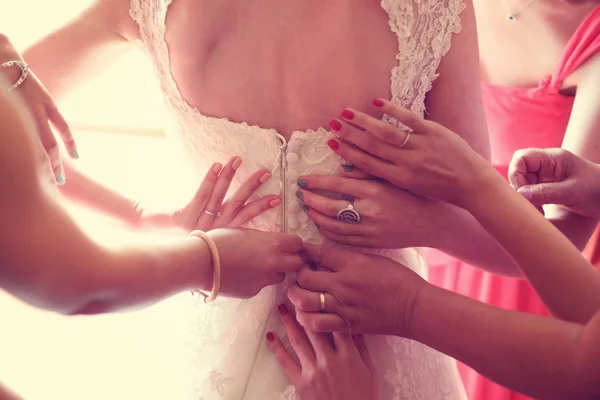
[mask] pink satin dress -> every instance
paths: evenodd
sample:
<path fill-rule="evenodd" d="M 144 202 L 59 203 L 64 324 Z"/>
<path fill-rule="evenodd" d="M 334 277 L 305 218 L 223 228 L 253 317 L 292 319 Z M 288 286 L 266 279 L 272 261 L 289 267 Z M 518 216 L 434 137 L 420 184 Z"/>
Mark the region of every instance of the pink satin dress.
<path fill-rule="evenodd" d="M 489 127 L 492 155 L 492 164 L 506 177 L 511 159 L 515 151 L 525 148 L 546 148 L 561 147 L 574 103 L 574 97 L 565 96 L 560 93 L 560 89 L 565 79 L 594 54 L 600 50 L 600 5 L 585 18 L 568 43 L 553 75 L 546 77 L 534 88 L 524 88 L 510 87 L 485 83 L 481 84 L 484 105 Z M 502 308 L 541 315 L 550 315 L 526 280 L 500 277 L 480 270 L 439 252 L 425 255 L 430 267 L 430 281 L 435 284 L 486 303 Z M 504 388 L 484 378 L 465 365 L 458 365 L 470 400 L 504 400 L 527 399 L 529 398 Z"/>

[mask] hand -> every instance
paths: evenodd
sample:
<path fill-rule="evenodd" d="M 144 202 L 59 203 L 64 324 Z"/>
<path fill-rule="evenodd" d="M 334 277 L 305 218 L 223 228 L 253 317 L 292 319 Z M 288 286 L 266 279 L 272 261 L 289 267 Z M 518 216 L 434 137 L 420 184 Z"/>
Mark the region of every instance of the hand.
<path fill-rule="evenodd" d="M 60 135 L 69 155 L 75 159 L 79 158 L 77 147 L 70 129 L 51 96 L 33 72 L 29 71 L 27 78 L 14 92 L 21 97 L 32 116 L 42 145 L 46 153 L 57 183 L 61 185 L 65 183 L 65 176 L 58 144 L 50 126 L 50 122 Z M 24 61 L 5 36 L 0 35 L 0 64 L 9 61 Z M 19 79 L 20 75 L 19 69 L 15 67 L 0 68 L 0 74 L 5 76 L 11 85 Z M 5 90 L 3 86 L 0 90 Z"/>
<path fill-rule="evenodd" d="M 411 323 L 413 308 L 420 291 L 427 283 L 417 273 L 390 259 L 381 256 L 369 255 L 332 247 L 305 244 L 306 252 L 310 261 L 327 271 L 315 271 L 304 267 L 297 275 L 297 284 L 289 288 L 288 297 L 296 309 L 298 322 L 309 330 L 320 332 L 345 332 L 353 334 L 377 334 L 394 335 L 411 338 Z M 324 309 L 322 313 L 319 293 L 324 293 Z"/>
<path fill-rule="evenodd" d="M 435 202 L 414 195 L 385 182 L 369 180 L 361 180 L 329 175 L 313 175 L 298 178 L 299 191 L 297 195 L 305 205 L 305 210 L 324 236 L 336 242 L 353 246 L 394 249 L 417 246 L 437 247 L 437 237 L 433 233 L 438 230 L 433 225 L 436 221 L 435 216 L 438 210 Z M 360 214 L 360 222 L 355 225 L 337 220 L 337 213 L 349 206 L 349 201 L 331 199 L 315 193 L 321 189 L 353 197 L 353 209 Z"/>
<path fill-rule="evenodd" d="M 460 206 L 464 206 L 464 198 L 475 195 L 480 182 L 485 180 L 488 175 L 496 173 L 490 164 L 469 147 L 466 141 L 453 132 L 434 122 L 425 120 L 412 113 L 390 102 L 377 99 L 373 103 L 378 109 L 395 118 L 412 131 L 404 130 L 355 110 L 347 109 L 342 112 L 342 121 L 348 123 L 343 125 L 339 120 L 332 120 L 331 126 L 340 136 L 340 141 L 333 140 L 328 143 L 334 151 L 361 171 L 350 172 L 347 166 L 343 175 L 364 178 L 363 172 L 390 182 L 399 187 L 421 196 L 444 201 Z"/>
<path fill-rule="evenodd" d="M 224 201 L 232 180 L 243 161 L 238 157 L 232 157 L 224 167 L 219 163 L 213 165 L 204 178 L 193 198 L 184 208 L 168 213 L 149 211 L 138 205 L 139 220 L 141 226 L 153 226 L 162 228 L 175 227 L 188 231 L 197 230 L 208 231 L 212 229 L 229 227 L 230 228 L 240 227 L 262 213 L 281 204 L 280 198 L 274 194 L 249 202 L 249 198 L 260 186 L 271 178 L 271 173 L 266 169 L 261 169 L 247 179 L 228 200 Z"/>
<path fill-rule="evenodd" d="M 288 352 L 279 339 L 271 332 L 267 333 L 267 340 L 280 365 L 296 389 L 301 399 L 320 400 L 365 400 L 378 398 L 377 373 L 363 337 L 359 336 L 354 337 L 341 333 L 333 333 L 332 340 L 325 334 L 306 331 L 300 327 L 285 305 L 280 305 L 279 310 L 284 326 L 293 348 L 300 362 L 300 366 Z"/>
<path fill-rule="evenodd" d="M 221 294 L 224 296 L 240 298 L 252 298 L 261 291 L 264 287 L 281 283 L 287 273 L 294 273 L 300 269 L 304 263 L 302 259 L 297 253 L 303 250 L 303 244 L 300 238 L 294 235 L 275 233 L 244 229 L 217 229 L 209 233 L 216 245 L 219 252 L 221 264 Z M 209 269 L 210 273 L 203 281 L 208 283 L 208 287 L 200 288 L 204 290 L 210 290 L 212 285 L 212 269 Z M 211 265 L 208 259 L 206 265 Z"/>
<path fill-rule="evenodd" d="M 517 151 L 514 155 L 509 168 L 509 179 L 512 185 L 528 200 L 538 207 L 547 204 L 555 204 L 562 205 L 571 212 L 587 217 L 596 218 L 600 217 L 600 166 L 577 156 L 568 151 L 561 149 L 526 149 Z"/>

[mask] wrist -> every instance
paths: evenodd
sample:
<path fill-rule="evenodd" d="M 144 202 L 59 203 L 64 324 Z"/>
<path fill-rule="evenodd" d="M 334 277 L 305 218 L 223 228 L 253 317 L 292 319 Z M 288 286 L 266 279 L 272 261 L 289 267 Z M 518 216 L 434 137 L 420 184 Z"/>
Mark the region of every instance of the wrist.
<path fill-rule="evenodd" d="M 501 174 L 488 164 L 488 165 L 475 175 L 465 191 L 464 202 L 462 207 L 471 213 L 479 209 L 483 206 L 488 207 L 496 201 L 503 197 L 508 191 L 514 191 Z"/>
<path fill-rule="evenodd" d="M 190 270 L 190 278 L 189 280 L 192 290 L 211 291 L 213 284 L 214 268 L 212 254 L 206 241 L 199 237 L 195 236 L 189 236 L 188 242 L 189 241 L 193 255 L 191 259 L 192 263 Z"/>
<path fill-rule="evenodd" d="M 417 341 L 422 341 L 424 333 L 426 333 L 428 329 L 427 324 L 431 322 L 428 317 L 428 311 L 432 305 L 436 305 L 436 301 L 440 301 L 440 293 L 444 290 L 424 281 L 424 283 L 417 292 L 409 312 L 407 312 L 407 318 L 405 318 L 404 332 L 397 330 L 395 334 L 401 336 Z M 444 303 L 437 303 L 442 307 Z"/>

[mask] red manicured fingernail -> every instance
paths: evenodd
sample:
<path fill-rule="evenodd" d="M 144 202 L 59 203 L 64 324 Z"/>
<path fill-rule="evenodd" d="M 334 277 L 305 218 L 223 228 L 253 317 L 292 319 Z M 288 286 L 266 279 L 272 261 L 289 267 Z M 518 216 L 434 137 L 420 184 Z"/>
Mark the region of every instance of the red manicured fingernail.
<path fill-rule="evenodd" d="M 330 124 L 331 129 L 337 132 L 338 132 L 341 130 L 342 126 L 340 122 L 336 120 L 332 120 L 331 119 Z"/>
<path fill-rule="evenodd" d="M 330 139 L 327 144 L 333 151 L 337 151 L 339 148 L 339 144 L 336 140 L 332 139 Z"/>
<path fill-rule="evenodd" d="M 278 307 L 278 308 L 281 315 L 284 316 L 288 314 L 288 309 L 286 305 L 282 304 Z"/>
<path fill-rule="evenodd" d="M 381 99 L 375 98 L 372 102 L 373 105 L 379 108 L 383 107 L 384 106 L 384 102 Z"/>
<path fill-rule="evenodd" d="M 346 109 L 342 111 L 341 116 L 345 119 L 349 120 L 353 120 L 355 116 L 353 112 L 349 110 Z"/>
<path fill-rule="evenodd" d="M 274 334 L 272 332 L 268 332 L 266 335 L 267 340 L 270 342 L 272 342 L 274 339 Z"/>

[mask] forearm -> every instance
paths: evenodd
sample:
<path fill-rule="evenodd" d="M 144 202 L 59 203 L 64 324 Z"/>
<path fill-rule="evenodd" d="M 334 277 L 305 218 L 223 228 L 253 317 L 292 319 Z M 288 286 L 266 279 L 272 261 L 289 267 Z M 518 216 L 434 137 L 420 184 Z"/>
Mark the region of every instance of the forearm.
<path fill-rule="evenodd" d="M 591 398 L 595 385 L 581 384 L 586 376 L 581 374 L 580 339 L 583 330 L 583 326 L 553 319 L 501 310 L 427 284 L 420 292 L 414 308 L 411 327 L 412 338 L 428 346 L 432 347 L 469 365 L 485 376 L 502 385 L 536 398 L 547 399 L 580 399 Z"/>
<path fill-rule="evenodd" d="M 23 214 L 15 211 L 11 216 L 5 215 L 0 251 L 3 262 L 0 272 L 0 285 L 11 293 L 36 306 L 67 314 L 109 312 L 153 303 L 181 291 L 209 288 L 212 277 L 212 263 L 209 250 L 203 241 L 194 237 L 164 237 L 159 241 L 121 248 L 107 248 L 96 243 L 84 234 L 57 202 L 42 196 L 41 200 L 23 206 Z"/>
<path fill-rule="evenodd" d="M 138 226 L 140 222 L 140 216 L 137 203 L 108 187 L 93 179 L 77 168 L 72 161 L 65 157 L 63 163 L 67 178 L 65 184 L 59 187 L 62 194 L 67 198 L 77 203 L 83 204 L 107 216 L 114 218 L 131 226 Z"/>
<path fill-rule="evenodd" d="M 513 190 L 499 177 L 489 179 L 485 190 L 481 190 L 479 196 L 469 198 L 468 208 L 481 224 L 502 246 L 515 262 L 549 309 L 559 318 L 584 324 L 600 309 L 600 275 L 591 264 L 586 261 L 576 247 L 564 237 L 562 233 L 551 224 L 521 196 Z"/>

